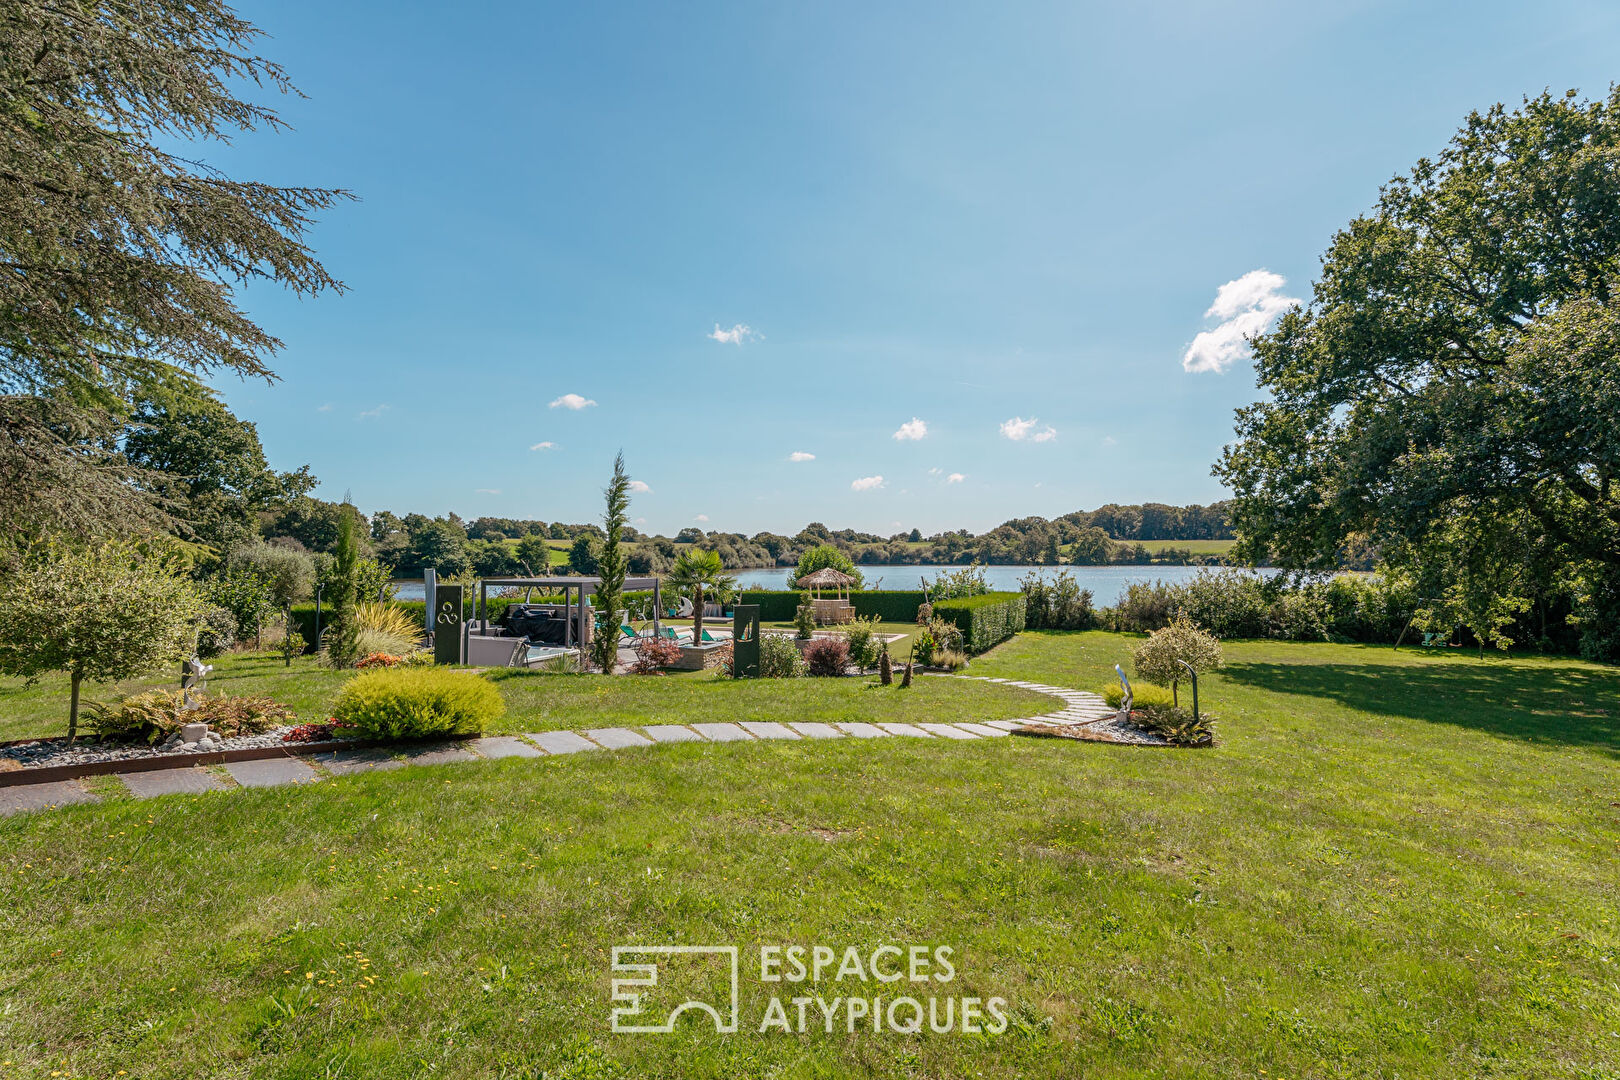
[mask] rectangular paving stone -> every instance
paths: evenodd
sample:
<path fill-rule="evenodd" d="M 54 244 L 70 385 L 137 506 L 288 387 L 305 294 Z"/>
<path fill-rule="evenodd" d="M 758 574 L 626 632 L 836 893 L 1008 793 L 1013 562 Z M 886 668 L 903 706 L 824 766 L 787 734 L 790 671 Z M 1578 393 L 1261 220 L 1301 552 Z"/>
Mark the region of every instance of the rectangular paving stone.
<path fill-rule="evenodd" d="M 200 793 L 224 789 L 228 786 L 216 776 L 202 768 L 187 767 L 118 774 L 118 777 L 134 796 L 142 798 L 181 793 Z"/>
<path fill-rule="evenodd" d="M 607 748 L 631 748 L 652 745 L 652 740 L 629 728 L 608 728 L 604 729 L 587 729 L 584 734 Z"/>
<path fill-rule="evenodd" d="M 68 780 L 46 783 L 22 785 L 0 789 L 0 815 L 48 809 L 64 805 L 99 801 L 75 781 Z"/>
<path fill-rule="evenodd" d="M 295 758 L 281 757 L 227 763 L 225 767 L 238 784 L 244 787 L 267 787 L 314 782 L 319 777 L 308 764 Z"/>
<path fill-rule="evenodd" d="M 1002 730 L 1010 732 L 1028 721 L 1020 720 L 996 720 L 987 722 L 987 726 L 998 728 Z"/>
<path fill-rule="evenodd" d="M 542 756 L 540 750 L 518 738 L 509 736 L 496 736 L 476 739 L 472 743 L 472 747 L 483 757 L 493 759 L 516 757 L 529 758 Z"/>
<path fill-rule="evenodd" d="M 428 746 L 412 747 L 402 751 L 408 765 L 434 765 L 478 760 L 478 756 L 470 750 L 454 744 L 433 744 Z"/>
<path fill-rule="evenodd" d="M 752 737 L 740 727 L 732 723 L 699 723 L 691 725 L 697 732 L 707 739 L 718 742 L 739 741 L 749 741 Z"/>
<path fill-rule="evenodd" d="M 950 739 L 967 740 L 977 739 L 976 735 L 960 730 L 952 725 L 941 723 L 924 723 L 917 725 L 922 729 L 931 734 Z"/>
<path fill-rule="evenodd" d="M 929 733 L 916 726 L 906 723 L 884 722 L 877 725 L 890 734 L 926 738 L 931 737 Z"/>
<path fill-rule="evenodd" d="M 858 722 L 845 722 L 838 725 L 841 730 L 851 736 L 861 738 L 868 738 L 889 737 L 890 733 L 870 723 Z"/>
<path fill-rule="evenodd" d="M 697 741 L 704 741 L 702 737 L 692 730 L 686 727 L 677 725 L 649 725 L 644 730 L 655 742 L 664 743 L 673 743 Z"/>
<path fill-rule="evenodd" d="M 802 735 L 814 739 L 834 739 L 843 737 L 843 733 L 829 724 L 816 722 L 796 722 L 788 725 Z"/>
<path fill-rule="evenodd" d="M 380 748 L 352 748 L 325 752 L 309 756 L 311 760 L 321 765 L 334 775 L 348 775 L 362 772 L 400 768 L 404 763 L 395 758 L 391 752 Z"/>
<path fill-rule="evenodd" d="M 571 731 L 555 731 L 525 735 L 549 754 L 563 754 L 600 749 L 598 745 Z"/>
<path fill-rule="evenodd" d="M 801 736 L 784 725 L 776 722 L 742 722 L 741 726 L 750 733 L 762 739 L 800 739 Z"/>
<path fill-rule="evenodd" d="M 971 732 L 982 737 L 1005 737 L 1009 735 L 1008 731 L 982 724 L 971 722 L 959 722 L 955 726 Z"/>

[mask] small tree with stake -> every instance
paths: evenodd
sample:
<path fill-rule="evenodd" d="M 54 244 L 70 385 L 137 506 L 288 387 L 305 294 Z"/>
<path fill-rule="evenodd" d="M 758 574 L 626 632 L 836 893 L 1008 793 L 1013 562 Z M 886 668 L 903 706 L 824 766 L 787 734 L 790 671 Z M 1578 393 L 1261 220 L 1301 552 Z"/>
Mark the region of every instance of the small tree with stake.
<path fill-rule="evenodd" d="M 0 584 L 0 674 L 19 676 L 32 683 L 48 672 L 66 672 L 70 679 L 69 742 L 76 738 L 82 682 L 104 683 L 133 677 L 181 660 L 192 649 L 203 604 L 190 583 L 176 575 L 168 559 L 143 552 L 131 543 L 112 541 L 95 547 L 50 549 Z"/>
<path fill-rule="evenodd" d="M 330 623 L 324 635 L 327 664 L 336 668 L 353 668 L 359 658 L 359 630 L 356 606 L 359 556 L 356 532 L 356 512 L 346 503 L 340 518 L 330 580 L 333 605 Z"/>
<path fill-rule="evenodd" d="M 1180 679 L 1190 675 L 1193 680 L 1196 707 L 1196 675 L 1219 668 L 1223 661 L 1220 642 L 1183 616 L 1155 632 L 1134 650 L 1133 656 L 1136 673 L 1148 682 L 1172 688 L 1173 700 L 1178 706 L 1177 687 Z"/>

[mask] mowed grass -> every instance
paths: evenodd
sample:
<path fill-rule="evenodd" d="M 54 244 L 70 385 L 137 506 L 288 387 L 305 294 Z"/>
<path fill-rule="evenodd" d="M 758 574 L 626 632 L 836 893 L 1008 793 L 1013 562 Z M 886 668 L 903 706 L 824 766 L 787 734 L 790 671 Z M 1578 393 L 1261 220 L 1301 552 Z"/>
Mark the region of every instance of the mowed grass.
<path fill-rule="evenodd" d="M 75 807 L 0 821 L 0 1059 L 17 1075 L 570 1077 L 1612 1077 L 1620 1052 L 1620 806 L 1619 672 L 1577 662 L 1286 643 L 1228 643 L 1228 668 L 1200 688 L 1223 737 L 1214 751 L 1181 752 L 1014 738 L 965 743 L 907 740 L 661 746 L 641 751 L 397 770 L 280 789 Z M 1007 997 L 1013 1022 L 1003 1035 L 824 1032 L 812 1005 L 806 1034 L 758 1033 L 767 995 L 892 996 L 892 985 L 825 980 L 814 988 L 759 983 L 750 950 L 785 944 L 952 946 L 957 978 L 937 993 Z M 744 951 L 740 1032 L 723 1036 L 689 1019 L 676 1035 L 614 1035 L 609 1030 L 611 948 L 631 944 L 736 944 Z M 1027 633 L 974 663 L 976 673 L 1100 687 L 1133 643 L 1122 635 Z"/>
<path fill-rule="evenodd" d="M 1054 709 L 1054 699 L 1007 686 L 920 680 L 909 690 L 880 686 L 875 676 L 862 679 L 734 680 L 713 671 L 613 677 L 549 674 L 499 669 L 486 674 L 501 688 L 508 709 L 488 733 L 521 733 L 596 727 L 738 721 L 973 721 L 1026 717 Z M 246 653 L 217 658 L 208 682 L 209 693 L 235 696 L 266 695 L 291 707 L 301 721 L 326 720 L 340 689 L 354 674 L 326 669 L 311 656 L 295 659 L 289 667 L 279 655 Z M 0 680 L 0 741 L 66 734 L 68 708 L 65 678 L 50 677 L 29 688 L 17 680 Z M 177 677 L 157 676 L 86 690 L 86 700 L 111 700 L 157 686 L 177 688 Z"/>

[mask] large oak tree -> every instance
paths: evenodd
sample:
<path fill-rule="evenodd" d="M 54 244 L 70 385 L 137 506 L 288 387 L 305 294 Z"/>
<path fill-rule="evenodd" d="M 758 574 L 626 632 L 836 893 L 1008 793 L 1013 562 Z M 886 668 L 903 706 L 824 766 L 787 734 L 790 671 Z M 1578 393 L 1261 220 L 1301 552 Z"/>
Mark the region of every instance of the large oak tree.
<path fill-rule="evenodd" d="M 1334 236 L 1308 307 L 1296 308 L 1253 344 L 1259 382 L 1270 398 L 1238 411 L 1237 436 L 1215 471 L 1232 486 L 1241 553 L 1298 568 L 1330 569 L 1348 543 L 1367 538 L 1389 562 L 1437 574 L 1468 623 L 1488 635 L 1528 607 L 1534 594 L 1559 583 L 1576 595 L 1590 653 L 1605 656 L 1616 649 L 1614 594 L 1620 562 L 1620 318 L 1620 94 L 1596 102 L 1542 95 L 1511 111 L 1499 105 L 1471 116 L 1444 150 L 1384 187 L 1375 209 Z"/>

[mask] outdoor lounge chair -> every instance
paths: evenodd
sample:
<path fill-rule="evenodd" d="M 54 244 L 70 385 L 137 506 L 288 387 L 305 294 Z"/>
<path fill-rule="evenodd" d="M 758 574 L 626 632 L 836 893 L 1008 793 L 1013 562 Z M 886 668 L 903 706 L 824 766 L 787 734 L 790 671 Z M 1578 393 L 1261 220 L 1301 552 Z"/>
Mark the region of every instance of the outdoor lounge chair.
<path fill-rule="evenodd" d="M 687 628 L 682 628 L 678 630 L 673 627 L 663 627 L 661 635 L 664 639 L 676 641 L 685 644 L 690 643 L 692 639 L 692 631 Z"/>
<path fill-rule="evenodd" d="M 714 643 L 731 640 L 733 636 L 732 631 L 717 630 L 712 633 L 709 629 L 702 630 L 702 641 L 705 643 Z"/>

